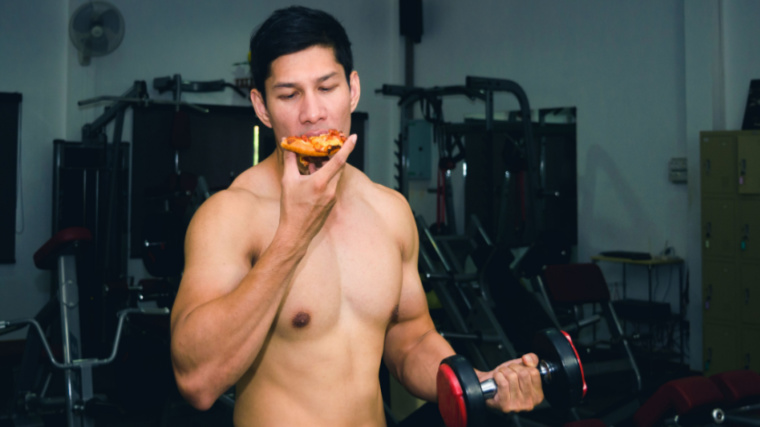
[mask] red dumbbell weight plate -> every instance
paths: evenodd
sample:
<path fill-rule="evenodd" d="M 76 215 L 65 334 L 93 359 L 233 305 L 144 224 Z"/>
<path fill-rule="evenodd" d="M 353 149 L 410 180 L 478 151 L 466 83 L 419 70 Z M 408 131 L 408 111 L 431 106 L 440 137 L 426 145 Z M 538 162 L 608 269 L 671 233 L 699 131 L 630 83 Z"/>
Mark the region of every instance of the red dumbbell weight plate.
<path fill-rule="evenodd" d="M 457 355 L 446 358 L 440 365 L 437 376 L 437 391 L 439 410 L 443 420 L 447 427 L 475 427 L 483 424 L 486 413 L 485 401 L 479 379 L 470 363 L 462 355 Z"/>
<path fill-rule="evenodd" d="M 441 364 L 438 371 L 437 378 L 437 390 L 439 410 L 444 421 L 448 427 L 463 427 L 467 425 L 467 414 L 464 393 L 455 372 L 446 364 Z"/>

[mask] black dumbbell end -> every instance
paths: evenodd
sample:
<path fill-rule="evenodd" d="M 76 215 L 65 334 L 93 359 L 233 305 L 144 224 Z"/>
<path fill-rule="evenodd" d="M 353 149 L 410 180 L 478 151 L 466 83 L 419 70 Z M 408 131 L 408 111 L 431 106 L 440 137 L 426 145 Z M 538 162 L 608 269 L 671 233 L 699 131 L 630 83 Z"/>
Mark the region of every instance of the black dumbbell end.
<path fill-rule="evenodd" d="M 552 406 L 560 408 L 570 408 L 578 405 L 585 395 L 587 387 L 585 381 L 581 362 L 569 336 L 563 331 L 551 328 L 540 331 L 534 338 L 533 347 L 534 352 L 542 357 L 538 368 L 541 372 L 543 390 L 545 398 Z"/>

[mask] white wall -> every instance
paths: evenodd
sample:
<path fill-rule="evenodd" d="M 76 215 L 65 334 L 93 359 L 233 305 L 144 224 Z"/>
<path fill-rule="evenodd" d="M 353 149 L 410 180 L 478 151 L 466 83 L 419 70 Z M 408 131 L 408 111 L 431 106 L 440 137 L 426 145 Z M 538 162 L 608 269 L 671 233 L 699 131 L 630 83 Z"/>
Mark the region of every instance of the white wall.
<path fill-rule="evenodd" d="M 45 1 L 45 8 L 31 2 L 0 2 L 0 92 L 20 92 L 23 97 L 21 107 L 22 123 L 19 147 L 21 162 L 18 175 L 20 202 L 17 210 L 16 263 L 11 265 L 0 265 L 0 318 L 9 319 L 31 316 L 46 301 L 49 284 L 49 275 L 34 268 L 31 254 L 50 237 L 52 206 L 52 140 L 66 134 L 67 54 L 70 48 L 66 36 L 68 10 L 65 2 Z M 2 338 L 19 336 L 12 334 Z"/>
<path fill-rule="evenodd" d="M 578 107 L 578 133 L 579 261 L 607 248 L 659 252 L 667 243 L 686 259 L 691 279 L 691 365 L 698 368 L 701 363 L 699 210 L 698 133 L 702 129 L 739 128 L 750 78 L 759 78 L 757 50 L 760 30 L 752 19 L 760 15 L 760 2 L 749 0 L 651 0 L 612 2 L 601 0 L 556 1 L 480 0 L 424 0 L 424 34 L 416 49 L 416 86 L 461 85 L 467 75 L 510 79 L 524 87 L 533 108 L 572 106 Z M 178 73 L 191 80 L 235 79 L 246 72 L 233 64 L 245 58 L 252 29 L 273 10 L 291 3 L 287 1 L 229 1 L 216 3 L 167 0 L 160 2 L 112 1 L 124 15 L 127 29 L 123 44 L 111 55 L 93 59 L 90 67 L 81 67 L 67 34 L 68 17 L 84 0 L 0 2 L 0 91 L 23 92 L 22 155 L 23 210 L 18 229 L 16 265 L 0 265 L 0 319 L 32 315 L 46 298 L 47 275 L 34 269 L 30 256 L 50 233 L 53 138 L 79 139 L 81 126 L 99 116 L 103 106 L 81 108 L 75 103 L 85 98 L 123 93 L 133 82 Z M 384 98 L 373 92 L 384 83 L 403 83 L 403 43 L 398 33 L 398 1 L 355 1 L 323 0 L 304 3 L 328 10 L 344 23 L 354 44 L 355 64 L 361 75 L 363 95 L 358 109 L 370 115 L 366 158 L 369 177 L 393 187 L 393 140 L 397 135 L 399 116 L 395 98 Z M 688 157 L 689 185 L 672 185 L 667 178 L 667 164 L 671 157 Z M 220 94 L 186 94 L 185 101 L 245 105 L 245 101 L 229 90 Z M 465 114 L 483 112 L 483 105 L 454 99 L 445 106 L 446 119 L 457 121 Z M 657 280 L 659 296 L 674 300 L 673 277 L 666 274 Z M 497 96 L 496 111 L 515 109 L 517 104 L 507 95 Z M 632 274 L 628 292 L 643 292 L 643 286 L 633 285 L 645 276 Z M 621 281 L 617 269 L 605 267 L 613 286 Z M 140 263 L 131 263 L 131 274 L 142 275 Z M 151 98 L 170 98 L 151 91 Z M 127 125 L 124 140 L 131 140 Z"/>
<path fill-rule="evenodd" d="M 686 157 L 688 149 L 685 109 L 684 4 L 679 1 L 649 1 L 627 2 L 589 1 L 559 2 L 551 0 L 520 2 L 440 0 L 426 3 L 425 34 L 418 50 L 417 81 L 421 86 L 463 84 L 467 75 L 510 79 L 520 84 L 527 93 L 532 109 L 577 106 L 578 234 L 577 260 L 583 262 L 603 250 L 620 249 L 659 253 L 668 245 L 674 247 L 677 254 L 688 259 L 698 248 L 689 248 L 687 238 L 692 231 L 688 227 L 688 185 L 669 183 L 667 164 L 672 157 Z M 654 297 L 677 304 L 677 273 L 666 269 L 654 279 Z M 628 268 L 626 296 L 645 299 L 647 295 L 646 271 Z M 620 266 L 601 264 L 616 296 L 622 294 L 622 270 Z M 483 106 L 463 100 L 446 111 L 448 121 L 466 112 L 483 112 Z M 495 111 L 516 110 L 518 105 L 510 94 L 498 96 Z M 448 58 L 443 68 L 440 58 Z"/>

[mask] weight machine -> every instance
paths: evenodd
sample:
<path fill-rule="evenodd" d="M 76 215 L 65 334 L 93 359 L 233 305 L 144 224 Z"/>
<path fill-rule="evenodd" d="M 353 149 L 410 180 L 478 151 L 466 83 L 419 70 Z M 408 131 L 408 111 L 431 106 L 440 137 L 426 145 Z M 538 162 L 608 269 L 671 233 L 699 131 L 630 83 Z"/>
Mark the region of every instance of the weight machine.
<path fill-rule="evenodd" d="M 53 219 L 54 236 L 35 253 L 35 266 L 52 272 L 50 300 L 34 318 L 0 321 L 0 334 L 29 327 L 21 368 L 16 379 L 16 403 L 13 413 L 15 425 L 29 426 L 42 421 L 37 419 L 48 414 L 56 415 L 63 412 L 67 427 L 93 427 L 96 418 L 123 410 L 116 405 L 97 395 L 92 370 L 116 361 L 128 316 L 135 314 L 168 316 L 172 296 L 164 290 L 126 283 L 129 152 L 129 144 L 122 141 L 124 118 L 129 107 L 153 103 L 186 106 L 206 113 L 206 109 L 179 100 L 180 90 L 197 91 L 220 90 L 229 85 L 223 82 L 185 82 L 176 74 L 174 78 L 156 79 L 154 86 L 160 91 L 168 83 L 175 89 L 175 100 L 149 100 L 146 83 L 138 80 L 120 96 L 102 96 L 78 102 L 80 106 L 106 102 L 110 103 L 101 116 L 82 127 L 82 140 L 78 142 L 54 141 L 55 157 Z M 109 296 L 123 297 L 126 288 L 127 299 L 118 301 L 116 309 L 107 301 Z M 58 370 L 63 372 L 63 398 L 57 392 Z M 113 122 L 113 138 L 108 142 L 105 128 Z M 157 382 L 147 395 L 162 389 Z M 140 304 L 157 300 L 156 308 Z M 149 371 L 161 365 L 162 360 L 155 360 Z M 105 333 L 112 325 L 115 330 L 113 334 Z M 157 320 L 168 327 L 169 322 Z"/>
<path fill-rule="evenodd" d="M 20 381 L 23 395 L 18 396 L 24 409 L 14 421 L 19 425 L 30 425 L 29 414 L 41 409 L 54 411 L 62 405 L 68 427 L 92 427 L 96 424 L 93 414 L 112 409 L 111 405 L 95 395 L 93 379 L 93 368 L 110 364 L 116 359 L 124 323 L 127 316 L 137 313 L 149 315 L 168 315 L 169 308 L 124 308 L 117 313 L 118 321 L 110 353 L 106 358 L 85 358 L 82 348 L 81 324 L 83 320 L 80 315 L 80 303 L 77 263 L 81 261 L 81 248 L 92 241 L 92 235 L 88 229 L 81 227 L 70 227 L 58 232 L 34 254 L 35 265 L 41 269 L 58 271 L 57 283 L 58 309 L 60 313 L 62 361 L 57 359 L 41 323 L 35 318 L 6 321 L 0 321 L 0 332 L 14 330 L 26 326 L 31 327 L 25 350 L 25 358 Z M 63 370 L 65 386 L 64 401 L 47 395 L 52 373 L 48 373 L 40 384 L 35 379 L 38 369 L 35 362 L 41 346 L 52 367 Z"/>
<path fill-rule="evenodd" d="M 439 151 L 438 207 L 436 229 L 447 234 L 456 234 L 451 188 L 451 171 L 458 162 L 465 160 L 467 151 L 461 140 L 466 133 L 483 132 L 485 144 L 477 149 L 489 153 L 493 152 L 495 132 L 499 126 L 494 118 L 494 95 L 504 92 L 513 94 L 519 103 L 523 143 L 520 150 L 524 160 L 524 181 L 515 183 L 523 208 L 508 240 L 523 243 L 535 238 L 541 231 L 539 215 L 543 210 L 542 198 L 545 193 L 540 187 L 540 150 L 534 139 L 529 100 L 521 86 L 509 80 L 467 76 L 465 86 L 434 87 L 428 89 L 389 85 L 384 85 L 375 92 L 385 95 L 399 97 L 398 104 L 401 110 L 401 132 L 396 143 L 396 172 L 397 188 L 405 197 L 409 196 L 409 119 L 405 112 L 416 103 L 420 104 L 424 118 L 434 126 L 434 139 Z M 442 109 L 443 98 L 451 96 L 465 96 L 472 100 L 484 101 L 485 107 L 485 119 L 483 123 L 452 123 L 444 121 Z M 509 231 L 503 230 L 497 236 L 498 242 Z M 445 219 L 445 230 L 441 222 Z M 506 214 L 503 208 L 500 215 Z"/>

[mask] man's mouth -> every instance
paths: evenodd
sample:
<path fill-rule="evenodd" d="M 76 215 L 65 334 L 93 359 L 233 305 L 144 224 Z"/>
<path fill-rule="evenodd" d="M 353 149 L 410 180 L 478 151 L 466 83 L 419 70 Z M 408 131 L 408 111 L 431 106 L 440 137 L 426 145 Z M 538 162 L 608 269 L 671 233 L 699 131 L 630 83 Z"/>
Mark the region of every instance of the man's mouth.
<path fill-rule="evenodd" d="M 303 135 L 304 135 L 308 137 L 318 136 L 320 135 L 327 134 L 329 131 L 329 129 L 322 129 L 318 130 L 314 130 L 300 134 Z"/>

